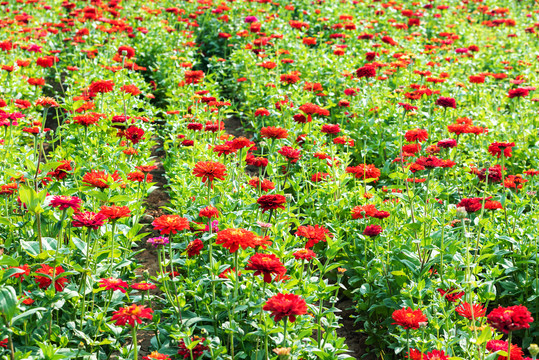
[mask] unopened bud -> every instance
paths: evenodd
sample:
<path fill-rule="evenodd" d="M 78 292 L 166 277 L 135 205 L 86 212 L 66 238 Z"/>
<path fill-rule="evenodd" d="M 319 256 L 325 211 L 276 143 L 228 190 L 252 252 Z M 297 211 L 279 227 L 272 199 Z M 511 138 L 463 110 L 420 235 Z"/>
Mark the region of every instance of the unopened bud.
<path fill-rule="evenodd" d="M 529 345 L 528 350 L 530 354 L 535 359 L 539 353 L 539 346 L 536 344 L 530 344 L 530 347 Z"/>
<path fill-rule="evenodd" d="M 467 214 L 465 207 L 457 207 L 456 212 L 456 216 L 458 219 L 462 219 L 466 218 Z"/>

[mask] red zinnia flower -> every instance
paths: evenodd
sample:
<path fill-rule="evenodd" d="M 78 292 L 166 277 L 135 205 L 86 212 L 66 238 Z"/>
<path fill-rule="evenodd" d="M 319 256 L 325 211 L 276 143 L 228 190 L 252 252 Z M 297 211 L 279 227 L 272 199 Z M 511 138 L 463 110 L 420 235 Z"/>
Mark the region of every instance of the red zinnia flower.
<path fill-rule="evenodd" d="M 118 47 L 117 54 L 120 56 L 125 56 L 129 59 L 130 59 L 135 56 L 135 49 L 129 46 L 123 45 Z"/>
<path fill-rule="evenodd" d="M 300 156 L 300 150 L 297 150 L 289 146 L 284 146 L 277 152 L 286 158 L 292 163 L 295 163 L 299 160 Z"/>
<path fill-rule="evenodd" d="M 216 244 L 221 245 L 226 248 L 232 253 L 236 252 L 241 246 L 244 250 L 250 247 L 253 248 L 255 247 L 255 239 L 257 235 L 250 231 L 243 229 L 227 229 L 217 232 Z"/>
<path fill-rule="evenodd" d="M 462 302 L 455 310 L 458 314 L 470 320 L 479 318 L 484 317 L 486 313 L 486 309 L 480 304 L 476 304 L 470 305 L 470 304 L 466 302 Z"/>
<path fill-rule="evenodd" d="M 427 323 L 427 319 L 420 309 L 416 310 L 412 310 L 411 308 L 402 308 L 404 309 L 395 310 L 392 315 L 392 317 L 395 322 L 393 325 L 399 325 L 407 329 L 418 329 L 422 324 Z"/>
<path fill-rule="evenodd" d="M 324 124 L 323 126 L 322 124 L 321 132 L 324 133 L 332 135 L 339 133 L 341 129 L 340 128 L 338 124 Z"/>
<path fill-rule="evenodd" d="M 454 98 L 444 97 L 439 97 L 436 101 L 436 105 L 446 108 L 448 107 L 455 108 L 456 108 L 456 102 Z"/>
<path fill-rule="evenodd" d="M 184 230 L 189 229 L 189 221 L 185 218 L 181 217 L 178 215 L 162 215 L 154 220 L 152 223 L 154 230 L 159 230 L 161 235 L 170 234 L 170 233 L 175 234 L 180 231 Z"/>
<path fill-rule="evenodd" d="M 209 219 L 212 218 L 217 218 L 219 217 L 219 213 L 218 209 L 212 206 L 208 206 L 200 210 L 199 215 L 200 217 L 204 217 Z"/>
<path fill-rule="evenodd" d="M 372 164 L 361 164 L 357 166 L 350 166 L 345 169 L 346 173 L 354 174 L 354 178 L 364 180 L 373 179 L 377 181 L 381 175 L 381 171 Z"/>
<path fill-rule="evenodd" d="M 375 77 L 376 75 L 376 69 L 374 66 L 370 65 L 366 65 L 356 70 L 356 76 L 359 78 L 368 78 Z"/>
<path fill-rule="evenodd" d="M 248 264 L 245 269 L 248 270 L 255 270 L 254 276 L 263 275 L 263 281 L 267 283 L 272 283 L 272 274 L 280 275 L 286 273 L 286 269 L 278 257 L 272 254 L 255 253 L 249 260 Z"/>
<path fill-rule="evenodd" d="M 83 201 L 79 198 L 74 196 L 66 196 L 60 195 L 62 196 L 53 196 L 48 204 L 52 207 L 56 207 L 60 209 L 58 210 L 65 210 L 69 208 L 71 208 L 76 211 L 80 209 L 82 202 Z"/>
<path fill-rule="evenodd" d="M 316 244 L 320 242 L 327 242 L 326 236 L 332 238 L 333 236 L 330 231 L 323 226 L 317 225 L 312 226 L 308 225 L 306 226 L 299 226 L 295 234 L 296 236 L 306 238 L 307 242 L 305 246 L 306 249 L 311 248 Z"/>
<path fill-rule="evenodd" d="M 277 139 L 283 139 L 288 137 L 288 133 L 286 129 L 283 128 L 270 126 L 271 127 L 263 127 L 260 132 L 262 138 Z"/>
<path fill-rule="evenodd" d="M 113 90 L 114 84 L 114 82 L 110 80 L 101 80 L 93 82 L 92 82 L 89 87 L 89 91 L 92 93 L 107 93 Z"/>
<path fill-rule="evenodd" d="M 270 195 L 264 195 L 260 196 L 257 202 L 262 210 L 262 214 L 263 213 L 269 210 L 280 209 L 285 209 L 286 198 L 282 195 L 278 194 L 272 194 Z"/>
<path fill-rule="evenodd" d="M 487 322 L 493 327 L 506 334 L 511 331 L 530 328 L 530 324 L 533 320 L 531 314 L 525 306 L 519 305 L 514 306 L 510 306 L 505 308 L 500 306 L 489 313 L 487 317 Z"/>
<path fill-rule="evenodd" d="M 301 249 L 294 252 L 293 255 L 294 256 L 296 260 L 304 260 L 309 261 L 314 258 L 316 258 L 316 253 L 313 251 L 309 249 L 305 248 L 306 249 Z"/>
<path fill-rule="evenodd" d="M 368 225 L 365 229 L 363 233 L 363 235 L 365 235 L 371 237 L 375 237 L 379 235 L 383 230 L 381 226 L 377 225 Z"/>
<path fill-rule="evenodd" d="M 259 185 L 262 191 L 266 192 L 275 188 L 275 184 L 271 181 L 266 179 L 262 179 L 262 182 L 258 177 L 255 177 L 251 178 L 248 184 L 253 187 L 253 188 L 258 189 Z"/>
<path fill-rule="evenodd" d="M 212 184 L 215 178 L 220 180 L 224 180 L 227 174 L 225 165 L 218 162 L 208 161 L 201 161 L 197 162 L 193 170 L 193 174 L 197 177 L 201 177 L 203 183 L 209 180 Z"/>
<path fill-rule="evenodd" d="M 48 289 L 53 281 L 53 275 L 55 275 L 54 284 L 54 288 L 58 291 L 63 291 L 68 281 L 67 277 L 62 277 L 58 278 L 60 274 L 64 273 L 64 269 L 60 266 L 54 268 L 48 265 L 44 264 L 34 273 L 38 274 L 43 274 L 47 276 L 35 275 L 35 281 L 40 289 Z"/>
<path fill-rule="evenodd" d="M 503 155 L 507 158 L 511 157 L 512 155 L 512 149 L 515 145 L 514 141 L 510 143 L 504 142 L 495 142 L 490 144 L 488 148 L 488 152 L 493 156 L 497 156 L 497 158 L 500 158 L 503 151 Z"/>
<path fill-rule="evenodd" d="M 507 353 L 508 349 L 508 345 L 507 341 L 499 340 L 489 340 L 486 345 L 486 350 L 492 353 L 499 351 L 503 351 Z M 523 354 L 524 356 L 522 349 L 515 344 L 511 344 L 511 354 L 510 356 L 511 360 L 522 360 Z M 507 360 L 507 356 L 503 356 L 499 355 L 497 360 Z"/>
<path fill-rule="evenodd" d="M 72 226 L 77 227 L 84 227 L 96 230 L 103 225 L 106 218 L 103 214 L 99 213 L 89 212 L 82 212 L 77 214 L 73 215 Z"/>
<path fill-rule="evenodd" d="M 103 215 L 108 219 L 113 221 L 117 220 L 121 218 L 125 218 L 130 216 L 130 210 L 128 206 L 119 206 L 114 205 L 110 206 L 102 206 L 100 211 L 99 213 Z"/>
<path fill-rule="evenodd" d="M 199 239 L 195 239 L 188 244 L 186 250 L 188 257 L 193 257 L 200 254 L 200 252 L 203 248 L 204 246 L 203 242 Z"/>
<path fill-rule="evenodd" d="M 147 291 L 152 290 L 157 288 L 156 285 L 150 283 L 142 282 L 140 283 L 136 283 L 131 285 L 130 287 L 133 289 L 141 291 Z"/>
<path fill-rule="evenodd" d="M 154 310 L 145 307 L 144 305 L 139 305 L 133 304 L 127 307 L 122 307 L 117 311 L 113 312 L 113 317 L 112 315 L 111 321 L 116 321 L 114 325 L 123 326 L 129 323 L 130 326 L 135 327 L 135 323 L 140 324 L 142 323 L 142 319 L 147 319 L 151 320 L 153 318 L 152 314 Z"/>
<path fill-rule="evenodd" d="M 361 219 L 365 217 L 374 217 L 378 210 L 376 209 L 375 205 L 369 204 L 362 206 L 357 206 L 352 209 L 352 219 Z"/>
<path fill-rule="evenodd" d="M 426 130 L 422 129 L 414 129 L 407 131 L 404 136 L 407 142 L 422 142 L 427 140 L 428 138 L 428 134 Z"/>
<path fill-rule="evenodd" d="M 104 287 L 106 291 L 107 290 L 112 290 L 114 291 L 119 290 L 123 293 L 126 293 L 126 289 L 128 285 L 125 281 L 115 278 L 111 277 L 109 278 L 103 278 L 99 280 L 99 287 Z"/>
<path fill-rule="evenodd" d="M 126 129 L 123 133 L 124 136 L 130 141 L 134 144 L 136 144 L 141 140 L 143 139 L 144 134 L 144 130 L 135 126 L 130 126 L 130 127 Z"/>
<path fill-rule="evenodd" d="M 529 92 L 530 91 L 524 88 L 517 88 L 515 89 L 510 89 L 508 92 L 508 98 L 523 97 L 524 97 L 528 96 Z"/>
<path fill-rule="evenodd" d="M 425 360 L 448 360 L 449 358 L 449 356 L 445 354 L 446 353 L 442 350 L 434 350 L 432 351 L 427 353 L 425 358 L 427 359 Z"/>
<path fill-rule="evenodd" d="M 277 322 L 284 318 L 288 317 L 291 322 L 295 322 L 296 316 L 303 315 L 307 313 L 307 307 L 306 303 L 304 299 L 297 295 L 291 294 L 287 294 L 279 293 L 269 299 L 263 307 L 263 310 L 271 312 L 271 316 L 273 316 L 275 322 Z"/>
<path fill-rule="evenodd" d="M 91 171 L 85 174 L 82 179 L 83 185 L 90 186 L 102 189 L 109 188 L 108 183 L 113 182 L 118 182 L 121 178 L 116 170 L 111 176 L 104 171 L 91 170 Z"/>

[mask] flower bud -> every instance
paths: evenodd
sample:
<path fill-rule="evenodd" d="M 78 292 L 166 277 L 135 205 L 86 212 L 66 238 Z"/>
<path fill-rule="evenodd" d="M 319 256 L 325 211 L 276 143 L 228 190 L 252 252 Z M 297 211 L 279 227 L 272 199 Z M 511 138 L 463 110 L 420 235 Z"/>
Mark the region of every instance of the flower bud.
<path fill-rule="evenodd" d="M 458 207 L 456 210 L 456 217 L 459 219 L 463 219 L 467 216 L 467 212 L 465 208 L 463 207 Z"/>
<path fill-rule="evenodd" d="M 535 359 L 539 353 L 539 346 L 536 344 L 530 344 L 530 347 L 529 345 L 528 350 L 531 356 Z"/>

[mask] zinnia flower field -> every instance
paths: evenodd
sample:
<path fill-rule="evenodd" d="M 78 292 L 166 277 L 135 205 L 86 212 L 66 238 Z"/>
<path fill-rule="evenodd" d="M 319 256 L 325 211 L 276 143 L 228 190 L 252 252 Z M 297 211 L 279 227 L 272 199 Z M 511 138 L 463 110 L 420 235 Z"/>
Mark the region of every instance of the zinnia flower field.
<path fill-rule="evenodd" d="M 0 19 L 0 347 L 0 359 L 160 360 L 290 359 L 535 360 L 539 352 L 539 238 L 538 234 L 539 130 L 539 3 L 535 0 L 146 0 L 3 0 Z"/>

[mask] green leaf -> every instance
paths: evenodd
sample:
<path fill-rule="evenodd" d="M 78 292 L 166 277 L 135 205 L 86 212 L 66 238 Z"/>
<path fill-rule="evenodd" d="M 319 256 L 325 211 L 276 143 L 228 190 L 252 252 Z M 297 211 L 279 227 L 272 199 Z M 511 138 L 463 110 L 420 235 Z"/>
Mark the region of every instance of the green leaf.
<path fill-rule="evenodd" d="M 9 286 L 5 286 L 0 289 L 0 312 L 2 316 L 6 318 L 9 324 L 10 324 L 17 310 L 17 298 L 16 293 L 13 287 Z"/>
<path fill-rule="evenodd" d="M 22 313 L 18 315 L 13 318 L 12 323 L 14 323 L 19 320 L 23 319 L 38 312 L 42 311 L 46 311 L 48 309 L 41 307 L 37 308 L 33 308 Z"/>

